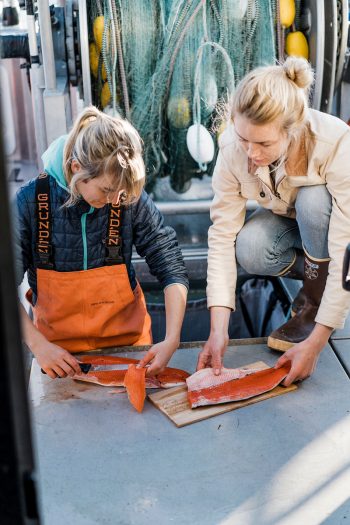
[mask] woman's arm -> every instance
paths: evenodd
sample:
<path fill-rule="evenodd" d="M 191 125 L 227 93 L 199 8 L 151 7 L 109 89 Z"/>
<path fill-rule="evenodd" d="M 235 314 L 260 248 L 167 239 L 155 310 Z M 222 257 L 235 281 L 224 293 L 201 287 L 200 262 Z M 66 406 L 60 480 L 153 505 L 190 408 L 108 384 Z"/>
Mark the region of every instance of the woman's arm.
<path fill-rule="evenodd" d="M 328 249 L 330 258 L 329 271 L 321 302 L 315 320 L 318 324 L 339 329 L 343 328 L 350 306 L 350 294 L 342 289 L 341 280 L 344 254 L 350 237 L 350 173 L 349 162 L 350 140 L 350 129 L 344 125 L 346 131 L 340 140 L 333 147 L 332 153 L 333 157 L 327 159 L 326 172 L 324 176 L 327 188 L 332 197 L 332 208 L 328 233 Z"/>
<path fill-rule="evenodd" d="M 228 165 L 220 151 L 213 175 L 213 187 L 215 195 L 211 208 L 211 218 L 213 223 L 209 230 L 208 241 L 209 247 L 208 258 L 207 287 L 207 301 L 211 316 L 211 328 L 209 338 L 198 358 L 197 369 L 208 367 L 213 367 L 216 375 L 220 373 L 222 365 L 222 359 L 227 347 L 228 339 L 228 328 L 231 310 L 235 309 L 235 295 L 237 275 L 235 255 L 235 244 L 236 236 L 244 224 L 246 200 L 240 193 L 240 184 Z"/>
<path fill-rule="evenodd" d="M 158 343 L 152 346 L 143 359 L 140 361 L 139 366 L 143 367 L 151 362 L 147 372 L 147 376 L 152 376 L 161 372 L 166 366 L 171 357 L 178 347 L 180 340 L 180 336 L 183 319 L 185 313 L 187 294 L 187 288 L 181 284 L 174 284 L 169 286 L 164 290 L 165 300 L 166 322 L 166 332 L 164 341 Z"/>
<path fill-rule="evenodd" d="M 81 374 L 81 372 L 77 359 L 67 351 L 56 345 L 48 341 L 37 329 L 32 322 L 22 304 L 20 302 L 20 313 L 22 328 L 23 340 L 37 359 L 38 363 L 43 370 L 53 379 L 60 377 L 72 376 L 76 374 Z"/>
<path fill-rule="evenodd" d="M 325 179 L 328 190 L 332 197 L 332 209 L 328 234 L 328 242 L 329 254 L 331 258 L 328 275 L 320 306 L 315 319 L 316 325 L 308 338 L 288 349 L 275 365 L 277 369 L 289 360 L 291 363 L 291 370 L 283 383 L 286 387 L 294 381 L 302 380 L 310 376 L 315 369 L 320 354 L 327 342 L 334 328 L 342 328 L 349 311 L 350 297 L 346 291 L 342 290 L 341 281 L 343 256 L 349 239 L 350 225 L 350 174 L 348 166 L 348 160 L 350 145 L 350 130 L 344 126 L 345 132 L 333 149 L 331 155 L 327 160 Z"/>

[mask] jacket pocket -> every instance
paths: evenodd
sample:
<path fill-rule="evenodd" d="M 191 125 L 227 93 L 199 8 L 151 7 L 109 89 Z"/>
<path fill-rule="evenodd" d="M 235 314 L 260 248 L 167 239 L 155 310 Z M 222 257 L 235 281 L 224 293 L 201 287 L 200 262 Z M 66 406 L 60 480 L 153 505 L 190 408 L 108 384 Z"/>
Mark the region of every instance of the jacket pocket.
<path fill-rule="evenodd" d="M 241 181 L 241 192 L 242 196 L 246 198 L 251 200 L 255 200 L 262 204 L 270 203 L 272 197 L 270 189 L 264 186 L 259 179 L 254 180 L 245 180 Z"/>

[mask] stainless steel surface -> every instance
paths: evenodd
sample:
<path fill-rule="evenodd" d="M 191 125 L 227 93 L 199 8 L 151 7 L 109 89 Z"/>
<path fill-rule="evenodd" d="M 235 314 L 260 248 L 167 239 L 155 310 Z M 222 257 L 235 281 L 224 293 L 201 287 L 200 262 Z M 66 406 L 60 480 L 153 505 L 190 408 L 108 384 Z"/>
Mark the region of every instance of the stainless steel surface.
<path fill-rule="evenodd" d="M 91 84 L 90 69 L 89 52 L 88 29 L 87 19 L 86 0 L 79 0 L 79 23 L 80 45 L 80 56 L 82 69 L 83 83 L 83 91 L 84 105 L 87 106 L 92 104 Z"/>
<path fill-rule="evenodd" d="M 76 525 L 142 525 L 151 523 L 191 525 L 271 525 L 320 524 L 337 525 L 350 518 L 349 488 L 350 484 L 349 454 L 350 446 L 350 381 L 332 350 L 328 346 L 321 355 L 316 372 L 294 392 L 178 429 L 159 411 L 146 400 L 144 412 L 140 415 L 132 408 L 125 394 L 110 395 L 111 389 L 69 380 L 52 380 L 41 374 L 36 363 L 33 368 L 30 383 L 44 521 L 48 525 L 62 525 L 62 521 Z M 269 351 L 264 344 L 242 345 L 230 346 L 225 358 L 225 366 L 236 367 L 260 360 L 272 366 L 280 354 Z M 170 364 L 194 372 L 199 347 L 188 345 L 177 351 Z M 129 352 L 120 355 L 130 356 Z"/>

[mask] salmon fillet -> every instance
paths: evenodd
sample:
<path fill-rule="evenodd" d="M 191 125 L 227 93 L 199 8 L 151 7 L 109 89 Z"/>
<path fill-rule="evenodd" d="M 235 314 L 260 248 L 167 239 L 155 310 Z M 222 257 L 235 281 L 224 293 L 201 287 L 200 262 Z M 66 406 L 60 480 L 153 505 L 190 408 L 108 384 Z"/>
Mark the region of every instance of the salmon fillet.
<path fill-rule="evenodd" d="M 130 364 L 124 378 L 124 385 L 127 391 L 128 397 L 130 402 L 135 408 L 138 412 L 142 412 L 146 395 L 146 380 L 145 376 L 147 369 L 145 368 L 136 368 L 136 364 Z"/>
<path fill-rule="evenodd" d="M 168 367 L 155 377 L 146 377 L 147 368 L 135 368 L 139 361 L 135 359 L 112 356 L 97 355 L 84 355 L 79 357 L 80 362 L 93 364 L 90 370 L 87 374 L 75 375 L 72 379 L 112 387 L 125 387 L 132 405 L 141 413 L 146 395 L 146 388 L 168 388 L 186 384 L 186 380 L 190 375 L 184 370 Z M 122 369 L 98 370 L 98 367 L 109 366 L 108 365 L 116 366 L 120 365 Z M 97 367 L 95 371 L 93 366 Z"/>
<path fill-rule="evenodd" d="M 127 371 L 125 365 L 138 364 L 139 360 L 130 358 L 126 358 L 114 356 L 100 355 L 84 355 L 79 357 L 79 361 L 85 363 L 90 363 L 94 366 L 98 366 L 119 365 L 124 366 L 124 369 L 98 370 L 91 369 L 87 374 L 75 375 L 73 379 L 81 381 L 94 383 L 104 386 L 124 386 L 124 379 Z M 174 368 L 167 368 L 155 377 L 147 377 L 145 387 L 148 388 L 171 388 L 169 387 L 184 385 L 189 374 L 186 371 Z"/>
<path fill-rule="evenodd" d="M 186 379 L 188 390 L 188 398 L 191 408 L 200 406 L 217 404 L 243 400 L 269 391 L 276 387 L 288 375 L 290 368 L 289 363 L 279 369 L 271 368 L 258 371 L 247 369 L 227 369 L 223 368 L 222 373 L 216 377 L 212 368 L 207 368 L 199 371 Z"/>

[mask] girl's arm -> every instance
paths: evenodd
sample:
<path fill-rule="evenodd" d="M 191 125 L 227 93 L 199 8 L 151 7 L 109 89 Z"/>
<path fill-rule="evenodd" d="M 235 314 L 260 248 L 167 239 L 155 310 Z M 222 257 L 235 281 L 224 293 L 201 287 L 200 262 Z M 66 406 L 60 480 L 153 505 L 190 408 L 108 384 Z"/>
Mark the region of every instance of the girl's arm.
<path fill-rule="evenodd" d="M 185 313 L 187 294 L 187 288 L 181 284 L 174 284 L 166 287 L 164 291 L 165 299 L 166 323 L 166 332 L 164 341 L 158 343 L 152 346 L 143 359 L 140 361 L 139 366 L 143 367 L 150 363 L 147 373 L 148 376 L 152 376 L 161 372 L 166 366 L 171 357 L 178 347 L 180 340 L 180 336 L 183 319 Z"/>
<path fill-rule="evenodd" d="M 136 205 L 132 206 L 133 240 L 137 253 L 146 260 L 151 274 L 155 276 L 161 285 L 163 289 L 173 284 L 182 284 L 188 288 L 188 278 L 181 251 L 178 245 L 176 234 L 173 228 L 164 225 L 164 220 L 162 215 L 146 192 L 144 191 Z"/>

